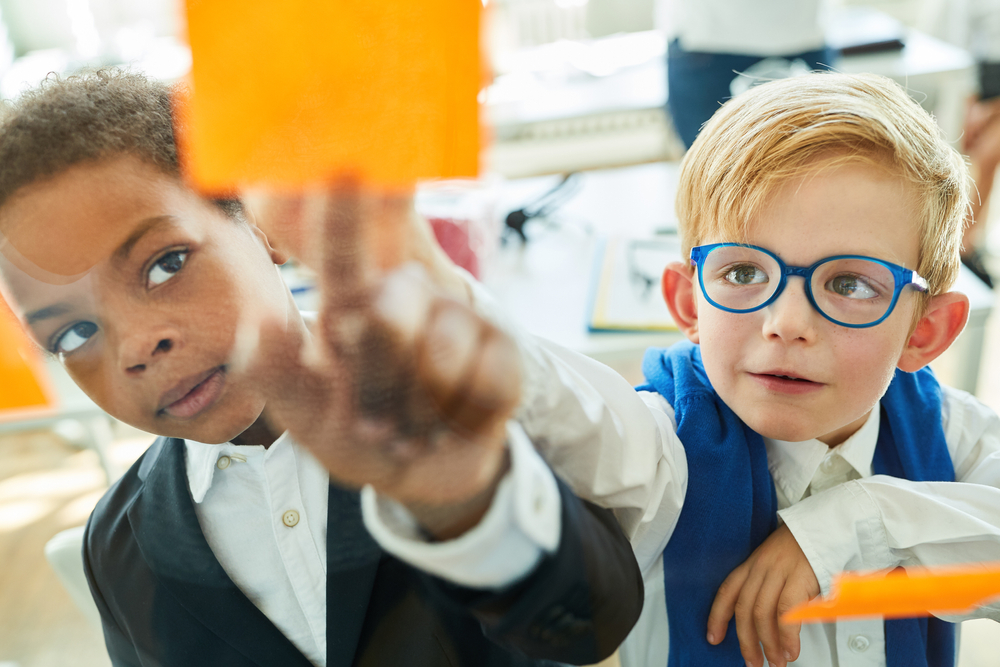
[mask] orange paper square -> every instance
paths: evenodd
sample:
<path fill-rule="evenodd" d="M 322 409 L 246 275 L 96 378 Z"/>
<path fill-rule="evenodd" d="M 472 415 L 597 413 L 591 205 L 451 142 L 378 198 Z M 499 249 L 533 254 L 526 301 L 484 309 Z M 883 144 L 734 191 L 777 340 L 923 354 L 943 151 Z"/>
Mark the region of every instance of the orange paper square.
<path fill-rule="evenodd" d="M 9 410 L 23 410 L 46 407 L 52 404 L 46 390 L 47 384 L 43 379 L 42 363 L 34 347 L 20 327 L 14 315 L 4 301 L 0 298 L 0 413 Z"/>
<path fill-rule="evenodd" d="M 481 80 L 479 37 L 480 0 L 187 0 L 188 33 L 193 57 L 191 98 L 186 101 L 181 132 L 187 170 L 196 185 L 211 193 L 259 183 L 293 188 L 324 182 L 346 175 L 379 185 L 406 186 L 422 178 L 474 176 L 478 173 L 479 134 L 477 96 Z"/>

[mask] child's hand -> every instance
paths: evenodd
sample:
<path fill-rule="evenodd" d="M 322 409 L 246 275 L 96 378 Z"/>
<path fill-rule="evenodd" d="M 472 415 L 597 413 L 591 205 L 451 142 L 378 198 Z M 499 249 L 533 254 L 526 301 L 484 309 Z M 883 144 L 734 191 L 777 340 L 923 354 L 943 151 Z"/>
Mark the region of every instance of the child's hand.
<path fill-rule="evenodd" d="M 267 395 L 266 419 L 287 430 L 325 465 L 335 480 L 352 488 L 371 484 L 377 491 L 406 505 L 426 529 L 440 538 L 454 537 L 475 525 L 489 507 L 495 486 L 508 466 L 505 424 L 518 402 L 520 390 L 519 356 L 512 339 L 476 314 L 461 299 L 450 298 L 418 263 L 413 262 L 403 246 L 413 219 L 409 199 L 364 195 L 349 189 L 325 197 L 318 261 L 322 303 L 316 335 L 272 322 L 262 328 L 256 362 L 250 366 Z"/>
<path fill-rule="evenodd" d="M 789 661 L 797 659 L 800 650 L 799 635 L 801 624 L 779 624 L 779 617 L 792 608 L 820 594 L 819 583 L 808 561 L 787 526 L 782 525 L 763 542 L 742 565 L 733 570 L 720 587 L 709 615 L 708 628 L 709 643 L 717 644 L 724 639 L 729 621 L 735 614 L 737 632 L 742 654 L 748 665 L 761 667 L 765 655 L 770 666 L 783 666 Z M 764 649 L 763 657 L 761 653 L 761 643 Z"/>

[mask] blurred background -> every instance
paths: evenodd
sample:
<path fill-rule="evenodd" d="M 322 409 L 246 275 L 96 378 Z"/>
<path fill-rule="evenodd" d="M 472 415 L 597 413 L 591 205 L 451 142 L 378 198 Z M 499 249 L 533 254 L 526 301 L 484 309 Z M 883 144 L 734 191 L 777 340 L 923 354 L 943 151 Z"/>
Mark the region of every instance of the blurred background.
<path fill-rule="evenodd" d="M 894 78 L 937 118 L 946 137 L 969 156 L 982 197 L 973 202 L 976 224 L 966 239 L 966 265 L 959 286 L 973 301 L 971 323 L 954 348 L 934 366 L 945 381 L 974 393 L 1000 412 L 1000 339 L 990 275 L 1000 276 L 1000 225 L 992 224 L 988 199 L 1000 154 L 1000 111 L 989 102 L 1000 93 L 1000 0 L 489 0 L 483 4 L 487 79 L 479 96 L 487 133 L 480 179 L 421 184 L 417 208 L 428 217 L 446 252 L 490 287 L 520 326 L 605 362 L 636 383 L 643 349 L 678 340 L 656 288 L 662 266 L 677 254 L 673 197 L 680 159 L 700 125 L 722 100 L 760 82 L 826 66 L 845 72 L 873 72 Z M 143 451 L 153 437 L 111 420 L 73 386 L 56 362 L 37 359 L 0 307 L 0 667 L 108 666 L 96 613 L 72 566 L 79 553 L 79 531 L 100 495 Z M 11 99 L 52 73 L 64 75 L 85 67 L 125 64 L 167 81 L 181 80 L 191 68 L 181 8 L 175 0 L 0 0 L 0 98 Z M 1000 635 L 991 622 L 973 622 L 963 634 L 962 667 L 1000 665 Z M 284 268 L 288 282 L 304 310 L 315 304 L 311 275 L 293 263 Z M 26 401 L 14 380 L 25 368 L 47 402 Z M 716 74 L 692 70 L 692 61 L 714 53 Z"/>

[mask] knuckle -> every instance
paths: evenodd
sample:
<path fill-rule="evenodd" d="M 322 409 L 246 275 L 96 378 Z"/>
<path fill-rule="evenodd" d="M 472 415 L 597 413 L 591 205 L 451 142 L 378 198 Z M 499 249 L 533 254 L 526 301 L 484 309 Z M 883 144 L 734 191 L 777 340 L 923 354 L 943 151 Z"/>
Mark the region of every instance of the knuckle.
<path fill-rule="evenodd" d="M 752 616 L 758 623 L 767 621 L 773 615 L 773 611 L 769 605 L 761 602 L 754 602 L 752 609 Z"/>
<path fill-rule="evenodd" d="M 739 617 L 746 617 L 751 614 L 753 607 L 753 603 L 740 597 L 736 602 L 734 608 L 735 614 Z"/>

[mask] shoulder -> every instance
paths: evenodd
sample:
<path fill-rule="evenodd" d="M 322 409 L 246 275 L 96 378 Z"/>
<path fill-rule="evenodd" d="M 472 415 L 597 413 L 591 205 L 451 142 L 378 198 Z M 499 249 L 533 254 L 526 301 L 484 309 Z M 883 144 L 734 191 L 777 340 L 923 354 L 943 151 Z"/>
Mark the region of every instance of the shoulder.
<path fill-rule="evenodd" d="M 942 425 L 950 454 L 955 465 L 956 479 L 960 481 L 964 480 L 972 470 L 977 468 L 985 461 L 1000 453 L 1000 418 L 995 411 L 967 392 L 944 385 L 942 385 Z"/>
<path fill-rule="evenodd" d="M 88 573 L 98 578 L 103 573 L 118 571 L 121 561 L 134 551 L 126 546 L 134 541 L 134 534 L 128 518 L 128 512 L 145 490 L 145 478 L 168 440 L 164 438 L 158 438 L 121 478 L 115 482 L 98 502 L 87 523 L 83 548 Z"/>

